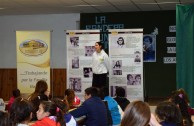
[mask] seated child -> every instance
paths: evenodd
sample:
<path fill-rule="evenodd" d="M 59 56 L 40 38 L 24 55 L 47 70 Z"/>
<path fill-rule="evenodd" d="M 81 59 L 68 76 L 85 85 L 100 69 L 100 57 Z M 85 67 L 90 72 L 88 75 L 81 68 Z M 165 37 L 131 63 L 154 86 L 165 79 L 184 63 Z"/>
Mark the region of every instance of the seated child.
<path fill-rule="evenodd" d="M 192 122 L 190 113 L 189 113 L 188 109 L 189 107 L 186 99 L 183 93 L 182 93 L 178 90 L 174 92 L 173 91 L 172 97 L 171 95 L 170 101 L 176 104 L 176 107 L 177 105 L 179 109 L 183 118 L 185 124 L 190 125 L 192 125 L 193 122 Z"/>
<path fill-rule="evenodd" d="M 64 117 L 66 124 L 66 126 L 77 126 L 77 123 L 73 116 L 69 113 L 68 112 L 69 108 L 68 103 L 66 100 L 63 100 L 56 98 L 52 100 L 57 106 L 59 108 L 64 112 Z"/>
<path fill-rule="evenodd" d="M 12 97 L 10 98 L 6 109 L 9 111 L 11 106 L 16 98 L 20 96 L 20 90 L 18 89 L 16 89 L 12 91 Z"/>
<path fill-rule="evenodd" d="M 3 111 L 0 111 L 0 126 L 9 126 L 10 124 L 9 125 L 9 120 L 8 113 Z"/>
<path fill-rule="evenodd" d="M 116 95 L 115 93 L 116 97 L 113 99 L 115 99 L 122 109 L 124 111 L 126 107 L 130 102 L 125 96 L 125 89 L 122 87 L 117 87 L 116 90 Z"/>
<path fill-rule="evenodd" d="M 150 120 L 151 114 L 150 108 L 148 104 L 142 101 L 134 101 L 130 103 L 126 108 L 124 112 L 124 115 L 122 119 L 121 124 L 120 126 L 148 126 Z M 159 126 L 157 125 L 150 125 L 153 126 Z"/>
<path fill-rule="evenodd" d="M 179 109 L 174 103 L 170 102 L 166 102 L 168 101 L 164 102 L 163 102 L 158 105 L 157 106 L 155 111 L 156 115 L 156 118 L 161 125 L 164 126 L 181 126 L 182 122 L 182 118 L 181 113 Z"/>
<path fill-rule="evenodd" d="M 32 110 L 33 108 L 31 103 L 27 100 L 20 97 L 19 97 L 15 99 L 10 109 L 10 120 L 12 125 L 17 126 L 28 126 L 28 124 L 30 121 L 32 117 Z"/>
<path fill-rule="evenodd" d="M 109 96 L 109 89 L 106 87 L 104 87 L 100 89 L 100 93 L 101 99 L 107 101 L 108 105 L 108 108 L 111 114 L 113 125 L 119 125 L 121 121 L 121 115 L 119 111 L 118 104 L 113 98 Z"/>
<path fill-rule="evenodd" d="M 69 109 L 73 109 L 80 105 L 80 100 L 75 94 L 74 90 L 72 89 L 66 89 L 65 92 L 65 96 L 64 100 L 67 100 L 69 104 Z"/>
<path fill-rule="evenodd" d="M 41 101 L 39 107 L 38 111 L 37 112 L 37 117 L 38 121 L 35 122 L 32 126 L 65 126 L 65 123 L 63 115 L 64 115 L 62 111 L 58 108 L 54 102 L 50 101 Z"/>

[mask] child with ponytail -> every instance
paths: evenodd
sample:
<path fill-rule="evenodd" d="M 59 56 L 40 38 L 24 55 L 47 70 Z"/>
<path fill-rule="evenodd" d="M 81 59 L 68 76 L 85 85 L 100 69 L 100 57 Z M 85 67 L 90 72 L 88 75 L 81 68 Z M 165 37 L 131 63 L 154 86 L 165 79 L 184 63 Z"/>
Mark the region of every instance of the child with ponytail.
<path fill-rule="evenodd" d="M 38 121 L 37 121 L 31 126 L 66 126 L 66 124 L 64 120 L 63 113 L 64 112 L 60 110 L 54 102 L 50 101 L 42 101 L 39 106 L 39 108 L 37 112 L 36 111 Z"/>

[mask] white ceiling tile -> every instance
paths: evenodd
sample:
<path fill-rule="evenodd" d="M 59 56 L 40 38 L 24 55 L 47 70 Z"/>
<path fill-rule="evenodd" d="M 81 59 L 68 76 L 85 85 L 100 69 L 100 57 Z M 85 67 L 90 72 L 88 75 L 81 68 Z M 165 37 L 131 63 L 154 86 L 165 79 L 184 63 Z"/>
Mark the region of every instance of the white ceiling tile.
<path fill-rule="evenodd" d="M 4 8 L 9 7 L 20 7 L 20 5 L 14 2 L 2 0 L 0 0 L 0 7 L 6 7 Z"/>
<path fill-rule="evenodd" d="M 68 13 L 90 13 L 111 12 L 120 12 L 139 11 L 153 11 L 158 10 L 156 11 L 163 10 L 175 10 L 175 4 L 171 3 L 173 2 L 177 2 L 181 1 L 182 4 L 189 4 L 194 3 L 194 0 L 0 0 L 0 8 L 6 8 L 4 9 L 0 9 L 0 15 L 4 15 L 27 14 L 47 14 Z"/>
<path fill-rule="evenodd" d="M 177 2 L 178 4 L 179 0 L 156 0 L 157 3 L 172 3 L 170 2 L 174 3 L 172 2 Z"/>
<path fill-rule="evenodd" d="M 137 4 L 142 3 L 156 3 L 155 0 L 130 0 Z"/>
<path fill-rule="evenodd" d="M 159 5 L 162 10 L 175 10 L 176 8 L 176 4 L 161 4 Z"/>
<path fill-rule="evenodd" d="M 110 6 L 96 6 L 98 7 L 94 7 L 98 9 L 102 12 L 118 12 L 120 11 L 115 8 L 116 7 Z"/>
<path fill-rule="evenodd" d="M 194 4 L 194 0 L 180 0 L 182 4 Z"/>
<path fill-rule="evenodd" d="M 109 2 L 108 2 L 104 0 L 82 0 L 91 5 L 110 5 Z"/>
<path fill-rule="evenodd" d="M 70 6 L 77 5 L 86 5 L 86 3 L 81 0 L 59 0 L 60 2 L 65 4 L 66 5 L 72 5 Z"/>
<path fill-rule="evenodd" d="M 157 4 L 153 4 L 149 5 L 151 4 L 147 5 L 149 4 L 143 4 L 145 5 L 141 4 L 142 5 L 139 4 L 138 6 L 141 10 L 142 11 L 156 10 L 160 10 L 159 6 Z"/>
<path fill-rule="evenodd" d="M 136 11 L 140 11 L 137 7 L 133 5 L 134 6 L 130 5 L 132 6 L 124 5 L 117 5 L 116 7 L 123 11 L 123 12 Z"/>
<path fill-rule="evenodd" d="M 124 2 L 116 1 L 112 2 L 112 1 L 110 2 L 114 5 L 134 5 L 132 2 L 128 1 L 122 1 Z"/>

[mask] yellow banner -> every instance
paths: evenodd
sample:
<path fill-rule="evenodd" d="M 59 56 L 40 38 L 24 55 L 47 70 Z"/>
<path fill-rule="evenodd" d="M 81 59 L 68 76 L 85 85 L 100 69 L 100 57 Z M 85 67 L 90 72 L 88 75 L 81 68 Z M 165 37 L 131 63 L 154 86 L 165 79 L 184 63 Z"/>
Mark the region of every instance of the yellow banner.
<path fill-rule="evenodd" d="M 24 93 L 30 93 L 34 92 L 37 80 L 45 80 L 47 83 L 50 91 L 50 41 L 51 35 L 50 31 L 16 31 L 16 40 L 17 46 L 16 44 L 17 56 L 17 86 L 23 94 Z"/>

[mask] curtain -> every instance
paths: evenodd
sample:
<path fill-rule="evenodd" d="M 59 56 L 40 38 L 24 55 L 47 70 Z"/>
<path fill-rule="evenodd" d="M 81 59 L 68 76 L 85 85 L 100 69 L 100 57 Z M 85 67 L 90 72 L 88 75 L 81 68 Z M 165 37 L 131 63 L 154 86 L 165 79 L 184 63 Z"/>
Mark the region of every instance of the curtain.
<path fill-rule="evenodd" d="M 182 88 L 185 90 L 189 97 L 191 104 L 192 107 L 194 107 L 194 5 L 177 5 L 176 8 L 176 55 L 177 59 L 176 70 L 176 75 L 177 89 Z"/>

